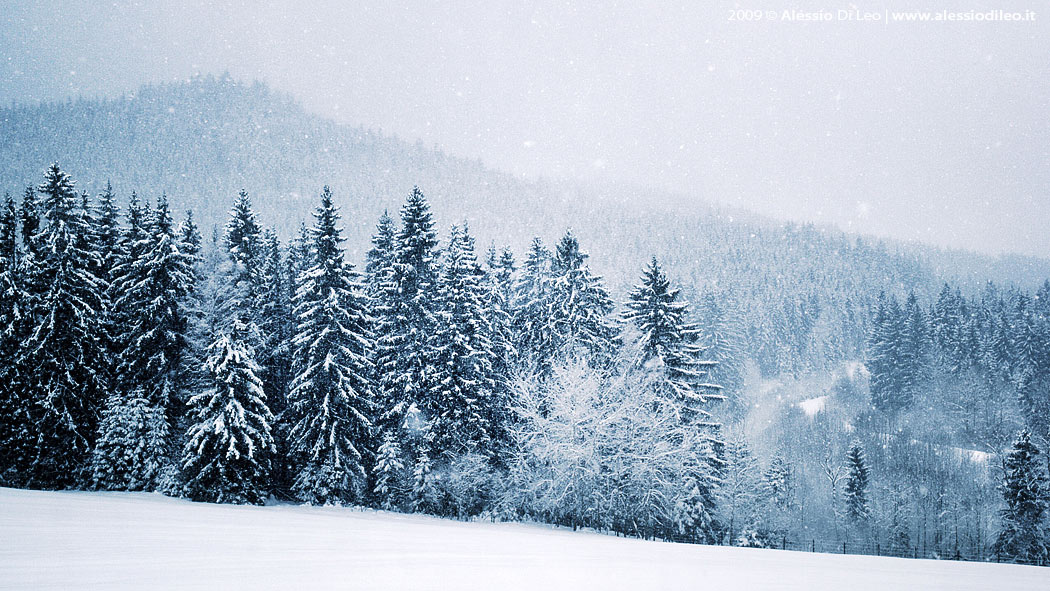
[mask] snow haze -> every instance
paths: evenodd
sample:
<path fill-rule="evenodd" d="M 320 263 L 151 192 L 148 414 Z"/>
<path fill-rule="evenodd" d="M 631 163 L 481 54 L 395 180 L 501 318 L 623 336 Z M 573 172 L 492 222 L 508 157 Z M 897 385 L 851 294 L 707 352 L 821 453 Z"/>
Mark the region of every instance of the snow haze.
<path fill-rule="evenodd" d="M 180 3 L 0 2 L 0 103 L 131 93 L 141 84 L 228 71 L 237 78 L 262 80 L 302 101 L 309 109 L 342 122 L 359 123 L 518 173 L 657 186 L 680 194 L 684 206 L 696 199 L 727 203 L 779 217 L 829 223 L 854 231 L 992 253 L 1009 252 L 1042 255 L 1050 250 L 1050 120 L 1050 28 L 1038 2 L 1008 0 L 972 7 L 982 10 L 1036 10 L 1035 20 L 1019 22 L 785 22 L 781 11 L 796 3 L 767 0 L 751 4 L 730 2 L 632 3 L 410 3 L 396 8 L 386 2 L 186 2 Z M 863 10 L 942 10 L 945 2 L 867 2 Z M 777 16 L 750 23 L 729 19 L 733 9 L 771 11 Z M 832 12 L 853 7 L 844 2 L 824 7 Z"/>

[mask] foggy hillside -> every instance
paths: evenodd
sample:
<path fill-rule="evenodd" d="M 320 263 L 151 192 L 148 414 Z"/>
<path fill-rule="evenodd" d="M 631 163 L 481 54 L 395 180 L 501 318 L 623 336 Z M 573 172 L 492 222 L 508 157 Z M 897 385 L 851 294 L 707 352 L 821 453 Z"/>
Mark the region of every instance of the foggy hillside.
<path fill-rule="evenodd" d="M 551 243 L 569 226 L 579 235 L 586 249 L 606 254 L 591 261 L 617 292 L 635 281 L 637 272 L 652 253 L 668 259 L 674 273 L 698 289 L 736 290 L 781 277 L 777 283 L 816 277 L 829 282 L 851 281 L 896 292 L 935 292 L 942 278 L 961 278 L 965 287 L 975 288 L 990 280 L 1032 288 L 1050 275 L 1050 261 L 1019 256 L 993 258 L 914 245 L 899 246 L 875 240 L 859 241 L 835 230 L 778 223 L 754 214 L 712 209 L 701 186 L 690 199 L 612 183 L 588 184 L 527 180 L 490 169 L 480 162 L 453 157 L 433 147 L 410 143 L 374 130 L 337 124 L 307 112 L 292 98 L 272 91 L 262 84 L 244 84 L 227 77 L 200 77 L 189 82 L 143 87 L 136 94 L 113 100 L 80 100 L 38 105 L 16 105 L 0 110 L 0 189 L 16 194 L 37 180 L 45 166 L 57 160 L 79 181 L 79 188 L 97 194 L 109 179 L 123 201 L 133 191 L 164 190 L 178 207 L 192 208 L 205 229 L 223 222 L 234 197 L 242 187 L 251 194 L 264 222 L 288 237 L 309 214 L 322 185 L 330 185 L 344 213 L 350 255 L 359 262 L 376 220 L 385 208 L 394 211 L 416 184 L 432 202 L 443 232 L 451 224 L 467 220 L 485 247 L 492 241 L 521 253 L 535 234 Z M 768 251 L 768 265 L 756 264 L 752 251 Z M 694 204 L 684 211 L 682 201 Z"/>

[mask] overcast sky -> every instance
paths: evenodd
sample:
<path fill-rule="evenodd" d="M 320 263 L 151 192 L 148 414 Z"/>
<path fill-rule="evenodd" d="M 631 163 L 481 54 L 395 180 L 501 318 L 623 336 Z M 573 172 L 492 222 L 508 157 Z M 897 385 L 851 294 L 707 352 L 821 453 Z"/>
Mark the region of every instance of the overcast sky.
<path fill-rule="evenodd" d="M 838 10 L 852 7 L 850 1 L 823 3 L 836 20 L 829 22 L 786 22 L 781 11 L 804 1 L 704 2 L 423 2 L 394 7 L 394 2 L 182 2 L 0 2 L 0 102 L 121 94 L 146 83 L 228 71 L 241 80 L 260 79 L 298 98 L 312 112 L 425 142 L 515 173 L 588 179 L 605 178 L 667 187 L 690 198 L 726 202 L 777 217 L 828 222 L 857 231 L 985 251 L 1050 255 L 1050 7 L 1041 0 L 857 3 L 859 10 L 1035 10 L 1035 21 L 889 23 L 838 21 Z M 732 7 L 777 12 L 759 22 L 734 22 L 728 16 Z"/>

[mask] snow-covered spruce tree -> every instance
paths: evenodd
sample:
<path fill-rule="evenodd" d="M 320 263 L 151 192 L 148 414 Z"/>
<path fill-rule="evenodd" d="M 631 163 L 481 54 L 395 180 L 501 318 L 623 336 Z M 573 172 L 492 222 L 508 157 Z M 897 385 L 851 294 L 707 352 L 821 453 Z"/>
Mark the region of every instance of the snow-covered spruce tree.
<path fill-rule="evenodd" d="M 264 234 L 264 264 L 262 270 L 263 288 L 259 311 L 260 333 L 263 343 L 260 348 L 259 361 L 261 368 L 261 377 L 268 405 L 277 418 L 273 426 L 273 431 L 277 453 L 271 471 L 273 488 L 282 494 L 291 488 L 295 469 L 289 457 L 288 433 L 290 416 L 286 413 L 288 394 L 293 376 L 292 360 L 293 352 L 293 338 L 296 324 L 292 311 L 291 297 L 294 282 L 288 275 L 290 268 L 283 256 L 278 239 L 272 230 L 267 229 Z"/>
<path fill-rule="evenodd" d="M 289 446 L 297 467 L 293 491 L 300 500 L 319 504 L 352 502 L 360 499 L 365 492 L 367 453 L 371 445 L 372 415 L 375 407 L 371 365 L 368 355 L 373 344 L 362 287 L 352 266 L 344 262 L 338 211 L 326 186 L 315 216 L 311 248 L 312 266 L 300 276 L 294 302 L 297 325 L 293 343 L 295 375 L 289 396 Z"/>
<path fill-rule="evenodd" d="M 788 532 L 793 511 L 794 492 L 795 484 L 791 467 L 781 452 L 777 452 L 770 461 L 769 467 L 764 473 L 760 487 L 759 496 L 762 506 L 762 536 L 769 542 L 778 543 Z"/>
<path fill-rule="evenodd" d="M 171 468 L 170 427 L 164 410 L 144 395 L 143 389 L 138 388 L 128 394 L 117 390 L 107 397 L 100 422 L 99 434 L 92 460 L 93 480 L 96 487 L 109 490 L 136 490 L 169 489 L 173 482 L 168 472 Z"/>
<path fill-rule="evenodd" d="M 397 236 L 396 251 L 389 280 L 386 284 L 387 293 L 381 298 L 381 307 L 375 310 L 376 317 L 377 351 L 376 362 L 381 394 L 380 420 L 385 429 L 401 429 L 406 418 L 414 408 L 420 412 L 435 405 L 428 402 L 434 396 L 433 367 L 434 360 L 433 335 L 437 320 L 439 275 L 437 241 L 429 203 L 416 187 L 401 210 L 402 226 Z"/>
<path fill-rule="evenodd" d="M 29 403 L 28 417 L 29 427 L 21 432 L 34 438 L 33 453 L 22 474 L 25 485 L 47 488 L 70 486 L 87 480 L 87 459 L 97 431 L 102 392 L 97 368 L 101 366 L 103 354 L 96 339 L 99 329 L 103 285 L 93 273 L 98 255 L 82 238 L 88 231 L 83 212 L 78 208 L 72 180 L 53 164 L 45 174 L 45 179 L 39 190 L 43 198 L 42 222 L 38 231 L 30 240 L 37 253 L 27 260 L 27 307 L 25 318 L 29 324 L 16 356 L 16 363 L 24 369 L 24 400 Z"/>
<path fill-rule="evenodd" d="M 28 257 L 35 257 L 37 253 L 36 242 L 36 237 L 41 224 L 42 208 L 39 198 L 34 187 L 28 185 L 24 192 L 19 214 L 21 223 L 21 234 L 23 246 Z"/>
<path fill-rule="evenodd" d="M 702 345 L 711 360 L 718 364 L 711 368 L 711 375 L 714 381 L 723 387 L 724 392 L 735 392 L 743 385 L 744 364 L 747 346 L 739 315 L 729 304 L 728 299 L 724 294 L 709 292 L 703 296 L 696 311 L 698 323 L 705 328 L 698 343 Z M 741 415 L 747 411 L 739 406 L 744 403 L 742 397 L 731 397 L 731 403 Z"/>
<path fill-rule="evenodd" d="M 702 359 L 703 350 L 698 343 L 700 328 L 688 321 L 688 305 L 679 299 L 679 290 L 673 288 L 654 257 L 643 273 L 642 282 L 631 292 L 623 315 L 625 320 L 637 327 L 641 356 L 639 363 L 659 366 L 665 375 L 665 393 L 680 403 L 683 422 L 713 426 L 710 412 L 705 408 L 710 402 L 724 399 L 721 386 L 709 382 L 705 379 L 709 371 L 716 363 Z"/>
<path fill-rule="evenodd" d="M 488 408 L 489 434 L 497 466 L 501 465 L 506 458 L 511 441 L 507 429 L 507 423 L 512 417 L 510 410 L 512 404 L 510 384 L 518 355 L 512 323 L 513 319 L 512 299 L 513 295 L 513 275 L 515 270 L 514 257 L 510 250 L 506 248 L 497 258 L 493 247 L 488 258 L 487 269 L 483 276 L 484 302 L 485 316 L 487 320 L 488 339 L 492 346 L 492 370 L 493 389 Z"/>
<path fill-rule="evenodd" d="M 203 242 L 199 229 L 194 219 L 193 211 L 191 210 L 186 212 L 186 217 L 179 225 L 176 233 L 183 246 L 183 251 L 187 254 L 196 258 L 200 256 L 202 250 Z"/>
<path fill-rule="evenodd" d="M 682 526 L 684 535 L 711 542 L 716 536 L 714 515 L 721 460 L 716 452 L 722 444 L 719 439 L 719 425 L 711 419 L 710 411 L 706 407 L 713 401 L 722 400 L 721 387 L 706 380 L 707 371 L 716 364 L 701 358 L 702 350 L 698 343 L 699 329 L 687 321 L 688 305 L 679 300 L 679 291 L 673 288 L 654 257 L 643 273 L 642 283 L 633 290 L 626 305 L 624 319 L 637 329 L 636 346 L 638 357 L 635 363 L 661 377 L 655 383 L 659 394 L 673 403 L 683 424 L 698 429 L 705 440 L 697 451 L 704 456 L 701 463 L 693 466 L 694 473 L 689 476 L 690 497 L 684 501 Z"/>
<path fill-rule="evenodd" d="M 580 250 L 579 242 L 569 230 L 559 242 L 551 262 L 553 304 L 552 315 L 553 328 L 559 340 L 558 348 L 583 347 L 595 363 L 603 363 L 612 356 L 617 344 L 617 328 L 610 318 L 614 305 L 599 276 L 594 275 L 586 264 L 587 254 Z"/>
<path fill-rule="evenodd" d="M 551 361 L 558 347 L 556 334 L 551 323 L 553 316 L 553 297 L 551 269 L 551 254 L 539 237 L 533 239 L 519 277 L 513 288 L 512 319 L 513 339 L 517 346 L 516 355 L 518 364 L 534 367 L 540 375 L 546 375 L 549 371 Z"/>
<path fill-rule="evenodd" d="M 869 480 L 870 474 L 862 447 L 859 443 L 853 442 L 847 454 L 847 468 L 848 472 L 844 489 L 845 515 L 848 524 L 855 527 L 865 524 L 870 517 L 869 492 Z"/>
<path fill-rule="evenodd" d="M 227 303 L 230 307 L 230 313 L 250 328 L 248 337 L 251 348 L 262 346 L 262 338 L 259 332 L 261 300 L 263 289 L 263 269 L 265 256 L 262 229 L 258 223 L 247 191 L 241 190 L 230 213 L 230 217 L 224 229 L 223 242 L 233 267 L 228 270 L 232 291 Z"/>
<path fill-rule="evenodd" d="M 190 398 L 191 423 L 183 452 L 183 466 L 186 493 L 191 499 L 208 502 L 261 504 L 265 499 L 271 460 L 275 451 L 271 431 L 272 415 L 266 404 L 261 382 L 257 376 L 258 369 L 245 342 L 247 329 L 236 320 L 231 334 L 220 334 L 209 348 L 207 367 L 211 377 L 208 389 Z"/>
<path fill-rule="evenodd" d="M 908 297 L 899 324 L 901 329 L 898 364 L 899 384 L 900 389 L 896 397 L 895 406 L 902 409 L 909 407 L 920 394 L 928 379 L 930 342 L 925 314 L 918 302 L 917 297 L 913 291 Z"/>
<path fill-rule="evenodd" d="M 490 408 L 495 385 L 492 375 L 493 350 L 485 307 L 485 293 L 481 281 L 481 271 L 476 258 L 474 241 L 466 227 L 452 226 L 440 284 L 439 304 L 433 342 L 435 356 L 432 376 L 435 392 L 424 403 L 423 409 L 430 420 L 430 431 L 433 437 L 431 448 L 435 456 L 449 459 L 473 451 L 488 453 L 491 444 L 490 421 L 494 414 Z"/>
<path fill-rule="evenodd" d="M 756 500 L 759 496 L 761 477 L 757 461 L 742 436 L 737 435 L 726 438 L 725 452 L 726 462 L 723 472 L 723 482 L 718 492 L 719 506 L 730 544 L 736 544 L 739 536 L 751 537 L 754 529 L 754 523 L 757 516 Z"/>
<path fill-rule="evenodd" d="M 1005 461 L 1005 476 L 1001 489 L 1006 505 L 1000 514 L 1002 524 L 994 549 L 1000 559 L 1036 564 L 1045 564 L 1050 558 L 1050 541 L 1046 521 L 1050 490 L 1044 468 L 1039 460 L 1040 450 L 1032 443 L 1030 433 L 1024 429 L 1019 435 Z"/>
<path fill-rule="evenodd" d="M 373 492 L 380 507 L 385 510 L 400 510 L 405 504 L 407 488 L 407 477 L 401 448 L 397 436 L 392 433 L 385 433 L 378 451 L 374 469 L 375 484 Z"/>
<path fill-rule="evenodd" d="M 431 513 L 436 513 L 439 507 L 438 494 L 435 486 L 432 466 L 430 449 L 428 443 L 429 438 L 425 432 L 420 438 L 420 442 L 416 451 L 412 474 L 411 507 L 414 512 Z"/>
<path fill-rule="evenodd" d="M 9 193 L 5 197 L 0 214 L 0 483 L 16 483 L 18 479 L 15 473 L 17 467 L 22 464 L 21 455 L 25 451 L 20 444 L 28 443 L 28 437 L 17 432 L 29 425 L 23 414 L 27 409 L 19 386 L 22 382 L 21 367 L 16 364 L 21 320 L 26 299 L 23 291 L 23 261 L 18 242 L 19 221 L 17 208 Z"/>
<path fill-rule="evenodd" d="M 901 407 L 899 399 L 903 385 L 898 372 L 898 363 L 901 357 L 901 345 L 903 329 L 901 321 L 902 312 L 896 299 L 880 293 L 876 309 L 873 328 L 868 346 L 868 366 L 871 376 L 870 388 L 872 404 L 876 409 L 890 412 Z"/>
<path fill-rule="evenodd" d="M 311 265 L 310 248 L 311 242 L 310 231 L 305 222 L 301 222 L 297 233 L 289 242 L 287 262 L 289 282 L 292 286 L 290 292 L 294 297 L 295 285 L 299 276 L 304 272 L 309 269 Z"/>
<path fill-rule="evenodd" d="M 769 466 L 763 475 L 762 484 L 762 496 L 764 501 L 774 506 L 781 508 L 787 507 L 791 502 L 793 491 L 793 479 L 791 467 L 784 458 L 783 454 L 777 452 L 772 458 Z"/>
<path fill-rule="evenodd" d="M 289 281 L 278 238 L 272 230 L 266 230 L 264 238 L 264 258 L 262 272 L 262 288 L 259 313 L 259 326 L 263 340 L 259 357 L 264 387 L 269 405 L 275 414 L 281 413 L 286 405 L 287 394 L 291 378 L 291 338 L 295 323 L 291 310 Z"/>
<path fill-rule="evenodd" d="M 117 343 L 118 330 L 114 304 L 116 268 L 122 261 L 124 254 L 119 208 L 116 204 L 111 185 L 107 183 L 105 191 L 100 195 L 95 233 L 99 267 L 96 274 L 105 286 L 103 317 L 104 327 L 99 336 L 101 346 L 106 353 L 105 367 L 107 374 L 105 382 L 109 391 L 113 391 L 116 377 L 116 366 L 119 350 Z"/>
<path fill-rule="evenodd" d="M 98 486 L 133 490 L 171 487 L 180 447 L 177 441 L 156 442 L 181 425 L 186 401 L 182 398 L 184 359 L 190 346 L 187 301 L 196 281 L 194 257 L 186 253 L 172 221 L 166 198 L 162 196 L 140 230 L 133 226 L 128 239 L 140 234 L 127 247 L 128 256 L 114 268 L 113 297 L 119 320 L 117 341 L 121 347 L 117 360 L 116 390 L 107 398 L 106 420 L 100 426 L 114 433 L 101 432 L 93 460 L 93 472 Z M 157 457 L 144 457 L 143 448 L 161 454 Z M 157 425 L 157 413 L 165 418 L 166 425 Z M 153 411 L 141 410 L 143 403 Z M 130 425 L 119 424 L 123 420 L 132 421 Z"/>
<path fill-rule="evenodd" d="M 397 229 L 392 219 L 385 210 L 378 220 L 375 233 L 371 240 L 372 245 L 366 256 L 365 276 L 367 289 L 366 293 L 374 307 L 382 307 L 381 301 L 384 294 L 389 293 L 389 285 L 396 255 L 397 243 Z"/>

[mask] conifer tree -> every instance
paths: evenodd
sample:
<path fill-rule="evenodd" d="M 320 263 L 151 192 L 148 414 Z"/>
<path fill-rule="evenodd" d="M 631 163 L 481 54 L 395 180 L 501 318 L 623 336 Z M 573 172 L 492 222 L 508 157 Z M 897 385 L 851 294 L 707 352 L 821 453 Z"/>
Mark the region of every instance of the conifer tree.
<path fill-rule="evenodd" d="M 264 265 L 262 271 L 263 286 L 260 308 L 260 330 L 264 339 L 259 360 L 262 370 L 261 376 L 269 405 L 275 414 L 281 413 L 285 407 L 288 389 L 291 378 L 291 340 L 294 323 L 290 309 L 290 288 L 287 276 L 287 268 L 283 259 L 278 239 L 274 232 L 267 229 L 264 240 Z"/>
<path fill-rule="evenodd" d="M 422 438 L 424 442 L 419 446 L 413 468 L 413 473 L 411 501 L 411 507 L 414 512 L 425 512 L 432 513 L 437 511 L 436 493 L 429 447 L 426 442 L 428 438 L 425 434 Z"/>
<path fill-rule="evenodd" d="M 782 454 L 778 453 L 773 456 L 769 466 L 763 476 L 762 489 L 762 494 L 765 501 L 778 508 L 784 508 L 788 506 L 791 500 L 793 486 L 791 469 Z"/>
<path fill-rule="evenodd" d="M 497 258 L 493 247 L 489 260 L 487 272 L 483 274 L 483 307 L 486 320 L 488 340 L 491 344 L 491 371 L 493 389 L 489 405 L 489 433 L 497 465 L 502 460 L 511 443 L 508 426 L 512 414 L 510 410 L 513 404 L 511 386 L 516 361 L 519 357 L 513 327 L 513 309 L 512 304 L 515 266 L 513 252 L 505 248 Z"/>
<path fill-rule="evenodd" d="M 481 284 L 481 271 L 476 259 L 474 240 L 466 227 L 452 226 L 440 288 L 440 303 L 434 335 L 435 366 L 432 377 L 435 388 L 434 397 L 427 399 L 424 409 L 430 418 L 430 427 L 433 438 L 432 450 L 437 455 L 455 456 L 471 451 L 490 452 L 492 419 L 497 417 L 492 406 L 495 385 L 492 373 L 493 347 L 490 339 L 491 331 L 486 314 L 484 288 Z"/>
<path fill-rule="evenodd" d="M 127 490 L 131 491 L 163 489 L 174 485 L 170 473 L 170 449 L 171 440 L 168 419 L 163 409 L 145 396 L 142 387 L 130 393 L 114 392 L 107 397 L 100 422 L 98 441 L 93 452 L 92 479 L 97 487 L 108 490 Z"/>
<path fill-rule="evenodd" d="M 617 343 L 617 329 L 608 317 L 614 308 L 612 300 L 598 276 L 592 274 L 586 263 L 588 255 L 581 250 L 578 241 L 569 230 L 559 242 L 551 262 L 553 303 L 552 312 L 552 326 L 559 339 L 558 346 L 571 348 L 582 346 L 595 361 L 604 362 L 611 354 Z"/>
<path fill-rule="evenodd" d="M 230 213 L 230 218 L 225 226 L 223 239 L 225 248 L 229 255 L 233 267 L 226 271 L 230 276 L 231 292 L 227 302 L 231 316 L 235 316 L 248 327 L 249 343 L 253 349 L 262 345 L 262 338 L 259 327 L 260 323 L 261 295 L 263 291 L 263 275 L 264 255 L 263 234 L 247 192 L 242 189 Z"/>
<path fill-rule="evenodd" d="M 190 398 L 191 422 L 183 452 L 183 468 L 188 496 L 194 500 L 225 503 L 261 504 L 265 497 L 271 460 L 275 451 L 271 431 L 272 416 L 266 404 L 261 382 L 257 376 L 258 368 L 245 344 L 247 328 L 235 320 L 232 334 L 220 334 L 210 346 L 207 366 L 211 382 L 208 389 Z"/>
<path fill-rule="evenodd" d="M 296 374 L 289 393 L 290 439 L 291 451 L 298 464 L 294 490 L 299 499 L 314 503 L 342 503 L 360 499 L 365 490 L 367 451 L 370 447 L 374 396 L 371 382 L 372 368 L 368 355 L 373 344 L 361 285 L 352 266 L 344 262 L 338 212 L 329 190 L 325 186 L 312 233 L 311 268 L 302 274 L 295 298 L 295 312 L 298 322 L 294 340 Z"/>
<path fill-rule="evenodd" d="M 868 356 L 868 366 L 871 376 L 871 383 L 870 387 L 872 403 L 875 408 L 884 411 L 891 411 L 899 408 L 900 396 L 903 386 L 898 369 L 898 364 L 901 358 L 901 344 L 903 337 L 900 305 L 894 297 L 886 298 L 884 294 L 880 294 L 876 310 L 872 335 L 869 341 Z"/>
<path fill-rule="evenodd" d="M 1045 564 L 1050 558 L 1050 540 L 1045 522 L 1050 492 L 1046 475 L 1039 459 L 1040 451 L 1031 441 L 1030 433 L 1024 429 L 1019 435 L 1005 461 L 1005 477 L 1001 489 L 1006 505 L 1000 513 L 1002 526 L 994 547 L 997 555 L 1008 560 L 1036 564 Z"/>
<path fill-rule="evenodd" d="M 176 233 L 166 198 L 161 196 L 155 209 L 143 221 L 145 227 L 131 229 L 127 251 L 137 256 L 126 258 L 114 268 L 113 298 L 120 320 L 118 342 L 122 345 L 117 361 L 116 391 L 106 399 L 106 417 L 99 436 L 104 445 L 94 455 L 95 482 L 101 486 L 152 490 L 169 486 L 170 482 L 152 481 L 145 478 L 168 478 L 178 457 L 179 445 L 175 440 L 159 441 L 177 431 L 184 418 L 185 359 L 190 347 L 188 300 L 196 281 L 195 258 L 184 252 L 184 244 Z M 130 473 L 122 473 L 129 457 L 147 464 L 129 466 Z M 153 450 L 155 457 L 142 457 L 144 447 Z M 157 415 L 163 417 L 165 424 L 159 425 Z"/>
<path fill-rule="evenodd" d="M 853 443 L 847 455 L 847 465 L 848 473 L 844 491 L 845 501 L 845 515 L 850 525 L 859 525 L 867 521 L 870 515 L 870 510 L 868 493 L 869 481 L 869 472 L 863 450 L 859 443 Z"/>
<path fill-rule="evenodd" d="M 114 270 L 118 277 L 115 283 L 116 305 L 123 316 L 121 342 L 124 348 L 118 370 L 128 392 L 141 388 L 143 395 L 165 411 L 170 420 L 175 420 L 180 412 L 180 401 L 173 399 L 181 388 L 179 370 L 188 345 L 188 320 L 186 310 L 186 299 L 193 290 L 196 278 L 194 257 L 184 251 L 184 244 L 176 232 L 166 198 L 162 196 L 147 219 L 138 239 L 129 244 L 129 252 L 136 256 L 127 258 Z M 133 239 L 139 231 L 133 230 L 128 237 Z"/>
<path fill-rule="evenodd" d="M 193 211 L 191 210 L 186 212 L 186 216 L 183 222 L 179 224 L 177 235 L 183 246 L 183 250 L 186 254 L 196 258 L 200 256 L 202 249 L 202 237 L 199 229 L 194 219 Z"/>
<path fill-rule="evenodd" d="M 664 383 L 668 394 L 679 402 L 683 420 L 690 422 L 710 423 L 710 413 L 705 407 L 710 401 L 723 399 L 720 386 L 706 380 L 707 373 L 716 363 L 701 359 L 703 351 L 698 344 L 699 328 L 687 320 L 688 305 L 679 300 L 679 290 L 673 288 L 654 257 L 643 273 L 642 282 L 631 292 L 624 314 L 625 320 L 632 323 L 639 331 L 640 365 L 658 364 L 665 375 Z"/>
<path fill-rule="evenodd" d="M 556 351 L 558 344 L 551 322 L 554 307 L 551 268 L 551 253 L 537 236 L 532 241 L 518 280 L 515 285 L 512 306 L 512 323 L 514 338 L 517 345 L 517 357 L 519 361 L 534 366 L 542 376 L 550 371 L 550 362 Z"/>
<path fill-rule="evenodd" d="M 398 439 L 395 434 L 389 432 L 384 435 L 378 451 L 374 470 L 375 480 L 374 494 L 380 506 L 384 510 L 391 511 L 400 509 L 404 503 L 406 482 L 405 475 L 405 469 L 402 457 L 402 451 Z"/>
<path fill-rule="evenodd" d="M 393 220 L 385 210 L 378 221 L 375 233 L 372 238 L 372 245 L 366 256 L 366 264 L 365 273 L 368 297 L 372 300 L 379 300 L 388 289 L 397 249 L 397 230 Z M 382 305 L 376 302 L 375 306 Z"/>
<path fill-rule="evenodd" d="M 298 284 L 300 275 L 311 267 L 310 248 L 311 241 L 310 236 L 310 232 L 305 222 L 301 222 L 298 232 L 292 239 L 289 244 L 288 253 L 288 273 L 289 281 L 294 287 L 290 290 L 293 296 L 295 291 L 294 286 Z"/>
<path fill-rule="evenodd" d="M 31 239 L 37 254 L 28 260 L 26 320 L 29 328 L 20 344 L 15 362 L 25 370 L 24 399 L 29 403 L 29 429 L 22 432 L 34 438 L 32 457 L 22 473 L 28 485 L 43 487 L 64 487 L 87 479 L 87 456 L 94 443 L 101 403 L 101 387 L 98 372 L 103 357 L 96 336 L 100 332 L 98 312 L 102 306 L 102 284 L 92 271 L 97 265 L 97 252 L 85 249 L 82 237 L 88 232 L 83 214 L 78 208 L 72 180 L 55 165 L 51 165 L 39 190 L 43 198 L 43 213 L 39 230 Z"/>
<path fill-rule="evenodd" d="M 21 233 L 23 244 L 28 256 L 35 257 L 37 253 L 35 239 L 40 228 L 41 220 L 41 205 L 34 187 L 30 186 L 25 189 L 19 214 L 21 223 Z"/>
<path fill-rule="evenodd" d="M 400 429 L 406 417 L 414 409 L 420 412 L 435 405 L 429 402 L 434 396 L 433 369 L 433 333 L 437 321 L 438 297 L 437 240 L 429 204 L 418 188 L 414 189 L 401 211 L 402 226 L 397 236 L 395 258 L 381 308 L 377 309 L 377 367 L 382 395 L 381 421 L 385 428 Z"/>
<path fill-rule="evenodd" d="M 29 436 L 18 432 L 28 427 L 28 421 L 24 414 L 28 408 L 23 396 L 21 367 L 16 364 L 19 342 L 19 330 L 22 326 L 23 306 L 27 303 L 24 292 L 23 263 L 18 241 L 19 215 L 14 201 L 8 193 L 5 197 L 0 216 L 0 482 L 13 484 L 18 481 L 16 470 L 21 463 L 22 445 L 29 443 Z"/>

